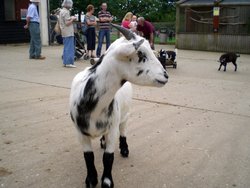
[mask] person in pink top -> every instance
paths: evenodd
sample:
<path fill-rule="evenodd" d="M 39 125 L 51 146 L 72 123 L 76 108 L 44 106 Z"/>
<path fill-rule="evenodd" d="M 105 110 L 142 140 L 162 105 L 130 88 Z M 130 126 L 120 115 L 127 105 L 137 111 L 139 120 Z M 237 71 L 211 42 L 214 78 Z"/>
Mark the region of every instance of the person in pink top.
<path fill-rule="evenodd" d="M 121 26 L 122 24 L 122 27 L 129 29 L 130 29 L 130 23 L 132 19 L 133 13 L 129 12 L 127 13 L 126 14 L 123 19 L 122 22 Z"/>

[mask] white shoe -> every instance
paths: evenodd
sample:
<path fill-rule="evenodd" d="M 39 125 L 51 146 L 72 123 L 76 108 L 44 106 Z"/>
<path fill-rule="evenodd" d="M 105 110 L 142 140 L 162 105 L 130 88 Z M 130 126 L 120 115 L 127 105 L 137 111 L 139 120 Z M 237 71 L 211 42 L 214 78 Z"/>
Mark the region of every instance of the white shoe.
<path fill-rule="evenodd" d="M 72 64 L 67 64 L 69 65 L 65 65 L 66 67 L 71 68 L 76 68 L 76 66 Z"/>

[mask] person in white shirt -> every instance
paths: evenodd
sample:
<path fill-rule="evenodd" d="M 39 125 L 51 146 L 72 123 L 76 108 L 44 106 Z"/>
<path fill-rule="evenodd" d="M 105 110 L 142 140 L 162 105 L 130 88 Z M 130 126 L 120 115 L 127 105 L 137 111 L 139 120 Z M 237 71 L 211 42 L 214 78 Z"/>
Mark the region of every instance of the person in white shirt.
<path fill-rule="evenodd" d="M 24 27 L 25 29 L 29 29 L 30 33 L 30 43 L 29 58 L 32 59 L 38 59 L 42 60 L 46 58 L 45 57 L 41 55 L 41 45 L 40 26 L 40 20 L 38 10 L 38 5 L 40 2 L 40 0 L 30 0 L 31 4 L 29 6 L 27 13 L 26 20 L 26 24 Z"/>

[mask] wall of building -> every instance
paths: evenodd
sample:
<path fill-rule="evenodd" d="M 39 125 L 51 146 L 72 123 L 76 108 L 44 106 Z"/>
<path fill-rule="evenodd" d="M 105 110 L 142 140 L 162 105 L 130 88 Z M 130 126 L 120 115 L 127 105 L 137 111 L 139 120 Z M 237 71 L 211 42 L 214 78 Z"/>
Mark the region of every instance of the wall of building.
<path fill-rule="evenodd" d="M 250 35 L 232 35 L 212 34 L 207 34 L 187 33 L 178 33 L 177 36 L 176 47 L 180 49 L 187 49 L 198 50 L 211 51 L 228 52 L 232 52 L 245 53 L 250 54 Z"/>
<path fill-rule="evenodd" d="M 29 33 L 30 32 L 22 27 L 26 24 L 25 17 L 22 18 L 22 12 L 28 9 L 29 4 L 30 0 L 1 0 L 0 3 L 0 44 L 19 43 L 29 42 L 30 38 Z M 41 0 L 41 2 L 39 6 L 39 10 L 41 21 L 40 27 L 41 29 L 41 35 L 42 43 L 43 45 L 47 45 L 49 44 L 48 25 L 48 0 Z"/>
<path fill-rule="evenodd" d="M 216 51 L 225 52 L 229 52 L 250 53 L 250 5 L 245 5 L 237 6 L 235 5 L 231 6 L 227 6 L 221 7 L 220 14 L 220 23 L 218 33 L 213 33 L 213 18 L 212 13 L 213 7 L 209 6 L 203 7 L 200 5 L 193 7 L 182 7 L 178 6 L 176 14 L 176 47 L 182 49 L 199 50 Z"/>

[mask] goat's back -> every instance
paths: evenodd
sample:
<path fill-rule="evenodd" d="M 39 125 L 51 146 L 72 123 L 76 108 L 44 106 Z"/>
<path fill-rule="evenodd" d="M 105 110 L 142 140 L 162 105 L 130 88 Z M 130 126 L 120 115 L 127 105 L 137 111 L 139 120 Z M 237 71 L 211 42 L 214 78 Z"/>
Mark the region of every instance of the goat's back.
<path fill-rule="evenodd" d="M 231 53 L 226 53 L 222 55 L 221 54 L 220 61 L 221 63 L 224 59 L 224 62 L 234 62 L 238 59 L 236 58 L 241 56 L 235 53 L 229 52 Z"/>

